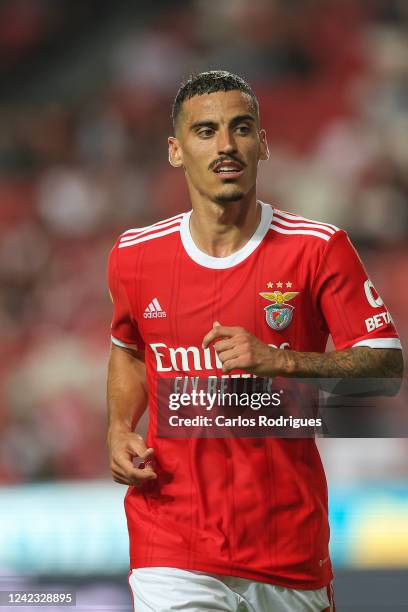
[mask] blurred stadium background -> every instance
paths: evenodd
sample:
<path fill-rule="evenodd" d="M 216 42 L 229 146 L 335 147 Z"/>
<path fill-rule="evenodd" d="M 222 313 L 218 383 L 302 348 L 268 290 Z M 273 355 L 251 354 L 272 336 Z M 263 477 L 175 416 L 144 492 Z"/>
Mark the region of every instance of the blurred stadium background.
<path fill-rule="evenodd" d="M 268 133 L 272 159 L 260 168 L 259 197 L 301 214 L 347 228 L 380 292 L 385 295 L 403 341 L 408 339 L 408 7 L 406 0 L 185 0 L 128 2 L 124 0 L 12 0 L 0 2 L 0 383 L 0 590 L 38 585 L 71 586 L 77 589 L 77 610 L 131 610 L 127 582 L 127 535 L 122 505 L 124 489 L 110 482 L 105 449 L 105 372 L 109 342 L 110 303 L 105 284 L 106 257 L 117 235 L 126 228 L 143 225 L 189 208 L 183 176 L 167 164 L 166 136 L 170 133 L 170 106 L 180 80 L 193 71 L 221 67 L 241 74 L 251 82 L 260 99 L 262 123 Z M 406 579 L 408 564 L 408 442 L 405 438 L 320 440 L 329 482 L 333 558 L 337 572 L 335 587 L 339 612 L 408 610 Z M 396 402 L 407 405 L 406 390 Z"/>

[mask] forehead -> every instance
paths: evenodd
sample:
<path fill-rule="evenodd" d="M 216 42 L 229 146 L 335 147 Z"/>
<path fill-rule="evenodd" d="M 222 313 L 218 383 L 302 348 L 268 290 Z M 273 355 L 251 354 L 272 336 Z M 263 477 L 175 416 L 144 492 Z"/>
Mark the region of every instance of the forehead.
<path fill-rule="evenodd" d="M 235 90 L 226 92 L 222 91 L 194 96 L 183 103 L 181 117 L 183 123 L 189 125 L 195 121 L 208 120 L 219 122 L 227 122 L 235 116 L 239 115 L 248 114 L 255 116 L 255 111 L 253 102 L 251 97 L 247 94 L 238 90 Z"/>

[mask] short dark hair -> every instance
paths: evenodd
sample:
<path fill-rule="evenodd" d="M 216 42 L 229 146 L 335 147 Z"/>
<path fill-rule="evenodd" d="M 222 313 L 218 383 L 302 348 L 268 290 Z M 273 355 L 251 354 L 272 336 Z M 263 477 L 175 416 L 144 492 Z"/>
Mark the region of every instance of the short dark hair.
<path fill-rule="evenodd" d="M 187 80 L 183 82 L 178 91 L 174 100 L 172 108 L 172 116 L 173 129 L 175 129 L 177 119 L 180 113 L 183 102 L 193 97 L 222 91 L 226 92 L 236 90 L 243 92 L 251 98 L 256 115 L 259 116 L 259 106 L 258 101 L 253 91 L 248 83 L 241 77 L 227 71 L 221 70 L 213 70 L 191 75 Z"/>

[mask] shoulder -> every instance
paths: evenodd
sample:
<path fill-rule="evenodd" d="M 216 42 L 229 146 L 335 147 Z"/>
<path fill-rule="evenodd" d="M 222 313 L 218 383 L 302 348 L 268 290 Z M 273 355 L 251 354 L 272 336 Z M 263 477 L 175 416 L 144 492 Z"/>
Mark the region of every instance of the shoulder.
<path fill-rule="evenodd" d="M 172 248 L 169 244 L 163 245 L 165 238 L 170 239 L 180 233 L 180 225 L 185 213 L 181 213 L 172 217 L 157 222 L 148 226 L 134 228 L 124 231 L 117 239 L 110 252 L 108 260 L 108 269 L 111 276 L 120 275 L 121 279 L 133 277 L 135 268 L 139 265 L 140 258 L 144 256 L 145 249 L 149 247 L 149 253 L 153 251 L 157 255 L 153 258 L 162 257 L 164 252 L 167 257 Z"/>
<path fill-rule="evenodd" d="M 274 235 L 278 235 L 286 238 L 288 242 L 293 243 L 293 245 L 306 242 L 320 247 L 324 249 L 328 243 L 333 241 L 333 239 L 341 236 L 345 236 L 345 232 L 339 228 L 331 224 L 306 218 L 291 212 L 282 211 L 274 207 L 269 230 Z"/>
<path fill-rule="evenodd" d="M 179 233 L 181 221 L 186 213 L 181 213 L 174 216 L 157 222 L 147 226 L 129 229 L 122 233 L 118 238 L 114 247 L 123 251 L 132 251 L 131 247 L 148 242 L 154 242 L 172 234 Z"/>

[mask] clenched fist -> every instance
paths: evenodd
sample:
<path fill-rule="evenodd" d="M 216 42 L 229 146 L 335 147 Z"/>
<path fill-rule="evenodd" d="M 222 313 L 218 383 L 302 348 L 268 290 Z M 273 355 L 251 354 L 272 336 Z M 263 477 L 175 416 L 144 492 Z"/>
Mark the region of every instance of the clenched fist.
<path fill-rule="evenodd" d="M 109 452 L 111 473 L 114 481 L 126 485 L 139 487 L 149 481 L 156 479 L 157 475 L 154 469 L 154 448 L 147 448 L 141 435 L 119 428 L 111 428 L 108 433 L 107 441 Z M 135 467 L 133 463 L 134 456 L 140 458 L 143 463 L 140 467 Z"/>
<path fill-rule="evenodd" d="M 232 327 L 224 326 L 217 322 L 215 322 L 212 329 L 207 333 L 203 340 L 203 348 L 207 348 L 215 340 L 214 347 L 222 364 L 222 369 L 223 373 L 228 373 L 236 369 L 241 369 L 258 376 L 273 377 L 283 373 L 282 352 L 273 348 L 261 341 L 242 327 Z"/>

